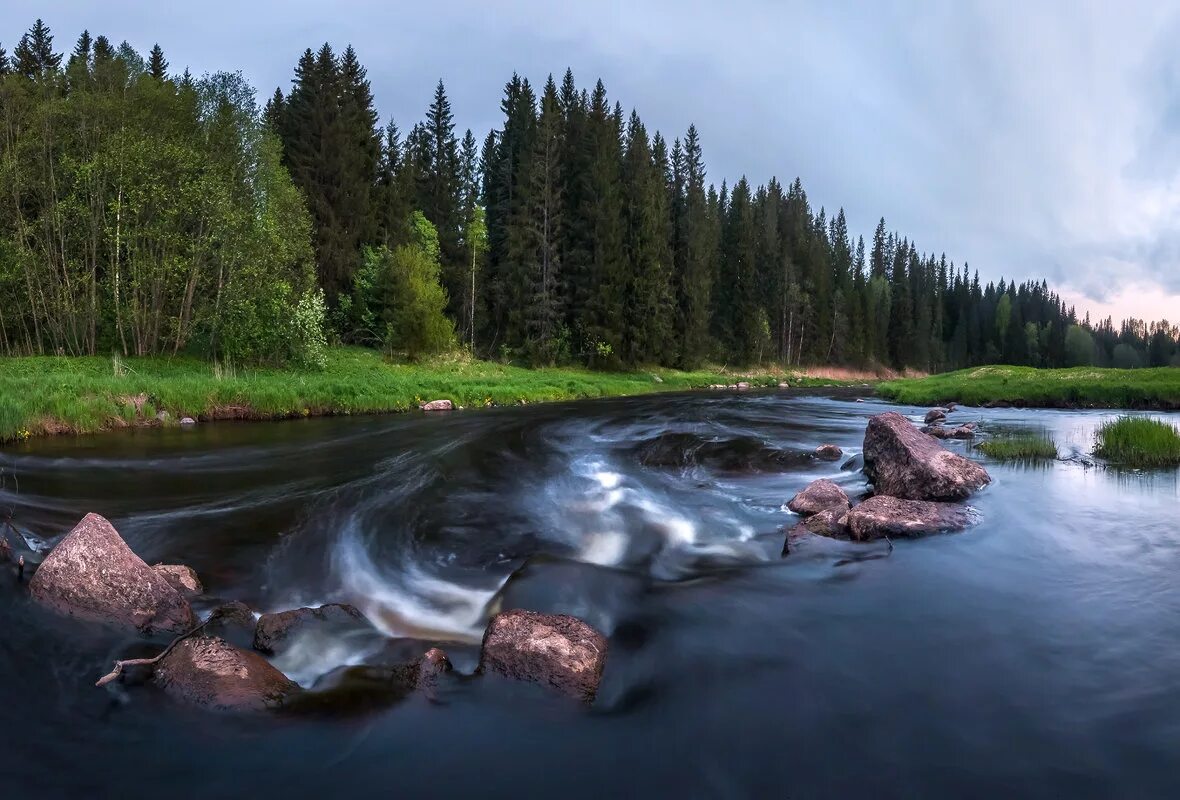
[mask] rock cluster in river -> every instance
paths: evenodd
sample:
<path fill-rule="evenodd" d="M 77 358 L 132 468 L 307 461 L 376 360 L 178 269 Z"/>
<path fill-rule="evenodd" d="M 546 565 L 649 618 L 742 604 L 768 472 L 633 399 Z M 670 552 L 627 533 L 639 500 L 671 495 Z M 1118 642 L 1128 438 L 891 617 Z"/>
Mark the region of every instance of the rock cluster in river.
<path fill-rule="evenodd" d="M 983 467 L 942 447 L 935 439 L 924 434 L 905 417 L 897 412 L 887 412 L 869 418 L 864 441 L 864 471 L 876 493 L 905 499 L 943 501 L 961 501 L 990 482 L 991 478 Z"/>
<path fill-rule="evenodd" d="M 216 607 L 204 622 L 199 622 L 188 601 L 203 591 L 197 572 L 184 565 L 146 565 L 128 546 L 108 520 L 90 513 L 53 548 L 30 581 L 30 593 L 39 603 L 66 615 L 154 635 L 175 634 L 175 639 L 154 658 L 118 661 L 115 670 L 98 683 L 143 676 L 177 700 L 215 710 L 234 711 L 289 710 L 293 712 L 371 708 L 374 704 L 392 702 L 418 690 L 432 697 L 441 677 L 453 669 L 448 655 L 437 647 L 408 662 L 343 666 L 327 674 L 309 691 L 288 678 L 263 655 L 280 655 L 304 634 L 346 635 L 354 629 L 375 630 L 359 610 L 343 603 L 256 615 L 245 603 L 232 602 Z M 588 623 L 574 617 L 515 610 L 496 615 L 489 624 L 481 651 L 479 673 L 489 672 L 549 687 L 584 702 L 593 702 L 609 650 L 606 638 Z M 0 547 L 0 558 L 9 551 Z"/>
<path fill-rule="evenodd" d="M 963 425 L 944 436 L 926 434 L 897 412 L 887 412 L 870 418 L 866 430 L 863 454 L 865 475 L 873 485 L 874 496 L 853 507 L 844 491 L 832 481 L 825 479 L 815 480 L 788 502 L 788 508 L 805 518 L 788 533 L 783 553 L 790 552 L 791 544 L 811 534 L 862 541 L 884 538 L 914 536 L 964 529 L 973 523 L 975 514 L 969 509 L 949 501 L 960 501 L 992 480 L 982 466 L 947 450 L 937 442 L 937 438 L 974 436 L 974 425 Z M 927 425 L 943 421 L 949 409 L 937 408 L 926 414 Z"/>

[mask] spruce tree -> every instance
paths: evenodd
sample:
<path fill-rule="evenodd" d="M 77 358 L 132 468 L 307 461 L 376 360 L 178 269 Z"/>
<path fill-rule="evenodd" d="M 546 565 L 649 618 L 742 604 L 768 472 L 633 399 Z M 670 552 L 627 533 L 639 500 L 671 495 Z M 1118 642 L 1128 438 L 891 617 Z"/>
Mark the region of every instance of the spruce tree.
<path fill-rule="evenodd" d="M 581 213 L 591 234 L 588 297 L 581 315 L 582 346 L 592 364 L 610 364 L 618 358 L 622 345 L 623 317 L 628 279 L 622 232 L 622 199 L 620 181 L 621 151 L 620 109 L 610 107 L 603 82 L 599 79 L 591 96 L 587 123 L 586 138 L 589 151 L 586 186 Z"/>
<path fill-rule="evenodd" d="M 683 169 L 684 191 L 682 220 L 680 233 L 681 267 L 677 274 L 676 292 L 678 309 L 677 330 L 680 347 L 680 364 L 685 367 L 697 367 L 707 356 L 709 349 L 709 330 L 712 302 L 713 235 L 710 228 L 709 203 L 706 193 L 705 179 L 706 175 L 699 135 L 695 125 L 690 125 L 686 134 L 683 147 Z"/>
<path fill-rule="evenodd" d="M 437 84 L 432 102 L 428 109 L 425 124 L 428 150 L 424 173 L 420 176 L 419 205 L 426 216 L 437 228 L 440 242 L 443 283 L 449 294 L 450 300 L 447 310 L 454 316 L 461 312 L 465 271 L 460 234 L 462 223 L 460 200 L 461 183 L 458 144 L 454 131 L 454 119 L 442 80 Z"/>
<path fill-rule="evenodd" d="M 157 42 L 150 52 L 148 63 L 148 73 L 154 78 L 161 81 L 167 78 L 167 73 L 168 63 L 164 56 L 163 50 Z"/>
<path fill-rule="evenodd" d="M 13 53 L 14 71 L 31 79 L 39 79 L 57 70 L 63 57 L 53 51 L 53 35 L 40 17 L 29 30 L 21 38 Z"/>
<path fill-rule="evenodd" d="M 526 317 L 528 349 L 533 360 L 542 363 L 554 363 L 560 356 L 558 338 L 562 322 L 563 302 L 561 290 L 561 256 L 559 241 L 563 212 L 561 192 L 561 163 L 563 118 L 559 103 L 556 85 L 550 75 L 543 92 L 528 165 L 528 192 L 536 257 L 531 262 L 535 270 L 529 277 Z"/>

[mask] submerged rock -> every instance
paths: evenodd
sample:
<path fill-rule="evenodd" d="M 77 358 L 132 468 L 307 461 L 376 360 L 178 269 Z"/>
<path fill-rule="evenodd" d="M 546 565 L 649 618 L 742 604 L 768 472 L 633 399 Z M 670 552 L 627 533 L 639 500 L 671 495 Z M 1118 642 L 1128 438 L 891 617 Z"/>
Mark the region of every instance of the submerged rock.
<path fill-rule="evenodd" d="M 204 591 L 203 587 L 195 570 L 190 567 L 183 565 L 156 564 L 151 568 L 158 573 L 184 597 L 188 599 L 201 595 Z"/>
<path fill-rule="evenodd" d="M 712 438 L 691 432 L 667 432 L 642 442 L 634 448 L 640 463 L 647 467 L 684 468 L 699 466 L 726 472 L 741 473 L 783 470 L 811 463 L 813 457 L 811 453 L 778 449 L 755 437 L 739 436 L 723 439 Z"/>
<path fill-rule="evenodd" d="M 838 485 L 828 479 L 819 479 L 811 483 L 791 499 L 787 504 L 788 510 L 806 516 L 817 514 L 822 511 L 835 508 L 845 511 L 851 506 L 848 496 Z"/>
<path fill-rule="evenodd" d="M 571 616 L 543 614 L 518 609 L 499 614 L 491 620 L 485 632 L 481 650 L 479 673 L 492 672 L 509 678 L 548 686 L 562 693 L 589 703 L 594 700 L 607 658 L 608 644 L 604 635 L 581 620 Z"/>
<path fill-rule="evenodd" d="M 834 461 L 840 459 L 843 454 L 842 449 L 833 444 L 822 444 L 814 450 L 814 455 L 821 460 Z"/>
<path fill-rule="evenodd" d="M 233 601 L 217 607 L 211 612 L 210 619 L 203 632 L 207 636 L 219 637 L 238 647 L 245 648 L 252 648 L 255 635 L 256 620 L 253 610 L 243 602 Z"/>
<path fill-rule="evenodd" d="M 297 685 L 258 654 L 232 645 L 218 637 L 194 636 L 179 642 L 155 667 L 154 682 L 173 697 L 191 704 L 215 710 L 256 711 L 279 708 L 289 699 L 301 691 Z"/>
<path fill-rule="evenodd" d="M 880 495 L 871 498 L 855 507 L 847 514 L 846 521 L 852 538 L 862 541 L 885 537 L 905 537 L 960 530 L 969 527 L 974 521 L 974 515 L 968 508 L 954 504 L 904 499 Z"/>
<path fill-rule="evenodd" d="M 177 633 L 185 632 L 196 625 L 195 617 L 189 604 L 162 574 L 151 568 L 130 549 L 108 520 L 94 513 L 87 515 L 51 552 L 37 570 L 30 582 L 30 592 L 37 601 L 62 613 L 85 619 L 136 628 L 146 633 L 168 632 Z"/>
<path fill-rule="evenodd" d="M 991 478 L 981 465 L 947 450 L 931 437 L 924 434 L 905 417 L 895 412 L 887 412 L 870 418 L 864 440 L 864 471 L 878 494 L 917 500 L 962 500 L 974 491 L 990 483 Z"/>
<path fill-rule="evenodd" d="M 310 690 L 291 696 L 284 708 L 294 712 L 328 713 L 341 714 L 369 711 L 398 702 L 417 692 L 422 692 L 431 698 L 436 691 L 439 676 L 452 670 L 451 663 L 446 653 L 439 648 L 432 648 L 418 659 L 394 664 L 369 664 L 342 666 L 321 677 Z"/>
<path fill-rule="evenodd" d="M 922 428 L 922 432 L 937 439 L 971 439 L 975 437 L 976 433 L 976 427 L 975 423 L 969 423 L 953 427 L 945 427 L 941 425 L 933 425 Z"/>
<path fill-rule="evenodd" d="M 454 406 L 452 401 L 448 399 L 440 399 L 427 402 L 420 405 L 421 410 L 426 411 L 436 411 L 453 410 Z"/>
<path fill-rule="evenodd" d="M 302 608 L 280 612 L 264 614 L 257 620 L 253 643 L 254 648 L 264 653 L 273 655 L 282 653 L 296 636 L 313 628 L 325 627 L 335 631 L 347 632 L 359 629 L 370 629 L 371 625 L 361 612 L 353 606 L 344 604 L 329 604 L 316 608 Z"/>

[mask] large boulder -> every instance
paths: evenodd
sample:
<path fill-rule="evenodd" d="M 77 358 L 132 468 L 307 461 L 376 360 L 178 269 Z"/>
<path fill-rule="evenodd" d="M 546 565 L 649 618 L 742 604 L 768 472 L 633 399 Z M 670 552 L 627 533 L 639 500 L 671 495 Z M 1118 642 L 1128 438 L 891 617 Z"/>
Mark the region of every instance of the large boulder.
<path fill-rule="evenodd" d="M 190 599 L 202 595 L 204 591 L 203 586 L 196 572 L 193 568 L 183 565 L 157 564 L 151 568 L 158 573 L 184 597 Z"/>
<path fill-rule="evenodd" d="M 548 686 L 562 693 L 589 703 L 594 700 L 603 672 L 608 652 L 608 642 L 604 635 L 580 619 L 562 614 L 544 614 L 518 609 L 501 613 L 493 618 L 486 629 L 481 648 L 479 673 L 491 672 L 514 679 Z"/>
<path fill-rule="evenodd" d="M 146 633 L 168 632 L 177 634 L 195 627 L 196 621 L 189 603 L 166 579 L 132 552 L 108 520 L 94 513 L 87 515 L 51 552 L 36 571 L 30 583 L 30 592 L 37 601 L 62 613 L 85 619 L 135 628 Z"/>
<path fill-rule="evenodd" d="M 421 410 L 426 411 L 446 411 L 453 410 L 454 406 L 453 402 L 448 399 L 440 399 L 422 403 L 420 406 Z"/>
<path fill-rule="evenodd" d="M 232 645 L 218 637 L 195 636 L 179 641 L 155 667 L 154 681 L 170 695 L 185 702 L 214 710 L 257 711 L 277 708 L 301 690 L 298 686 L 258 654 Z"/>
<path fill-rule="evenodd" d="M 914 500 L 960 500 L 989 483 L 991 478 L 983 467 L 944 448 L 933 438 L 923 433 L 902 415 L 895 412 L 887 412 L 870 418 L 864 440 L 864 472 L 874 487 L 876 494 Z"/>
<path fill-rule="evenodd" d="M 942 532 L 961 530 L 970 526 L 974 521 L 974 514 L 968 508 L 954 504 L 903 499 L 879 495 L 868 499 L 851 510 L 846 517 L 846 523 L 852 538 L 861 541 L 887 537 L 910 537 Z"/>
<path fill-rule="evenodd" d="M 298 635 L 315 630 L 324 633 L 345 633 L 361 629 L 367 630 L 372 627 L 361 612 L 353 606 L 345 604 L 329 604 L 316 608 L 301 608 L 281 612 L 264 614 L 257 620 L 253 643 L 255 649 L 268 654 L 281 654 Z"/>
<path fill-rule="evenodd" d="M 788 509 L 798 514 L 809 516 L 828 509 L 837 508 L 845 512 L 851 505 L 848 496 L 837 484 L 827 479 L 819 479 L 811 483 L 791 499 L 787 504 Z"/>

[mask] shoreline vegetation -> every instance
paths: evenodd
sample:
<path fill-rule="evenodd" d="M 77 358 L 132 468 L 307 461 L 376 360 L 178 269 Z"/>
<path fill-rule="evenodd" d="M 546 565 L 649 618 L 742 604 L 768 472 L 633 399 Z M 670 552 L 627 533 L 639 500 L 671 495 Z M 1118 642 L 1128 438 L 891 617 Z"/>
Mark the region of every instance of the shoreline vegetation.
<path fill-rule="evenodd" d="M 871 373 L 819 368 L 814 376 L 798 371 L 714 369 L 688 372 L 664 369 L 630 372 L 602 372 L 573 368 L 524 368 L 456 356 L 413 364 L 390 363 L 372 349 L 340 347 L 328 349 L 325 367 L 317 371 L 295 368 L 233 368 L 193 358 L 123 358 L 43 356 L 4 359 L 0 375 L 0 443 L 45 435 L 94 433 L 124 428 L 176 425 L 186 416 L 199 420 L 269 420 L 319 416 L 390 413 L 417 410 L 422 403 L 445 398 L 464 408 L 500 406 L 697 389 L 748 383 L 750 388 L 778 387 L 784 381 L 794 388 L 841 386 L 875 380 Z"/>
<path fill-rule="evenodd" d="M 1153 410 L 1180 410 L 1180 367 L 1166 367 L 1135 369 L 1114 369 L 1091 367 L 1055 369 L 1009 366 L 984 366 L 919 378 L 907 378 L 886 381 L 877 385 L 877 394 L 886 399 L 907 405 L 940 405 L 949 401 L 970 406 L 1066 408 L 1119 408 Z"/>

